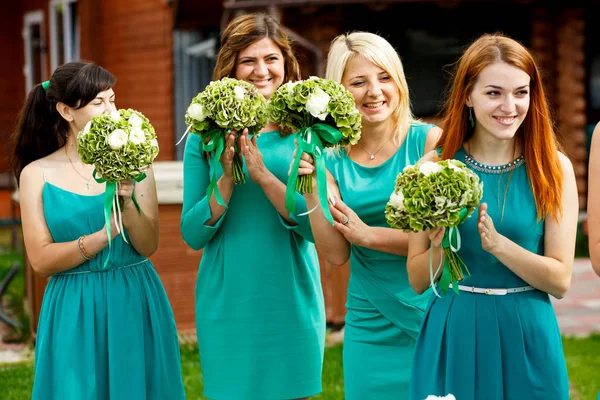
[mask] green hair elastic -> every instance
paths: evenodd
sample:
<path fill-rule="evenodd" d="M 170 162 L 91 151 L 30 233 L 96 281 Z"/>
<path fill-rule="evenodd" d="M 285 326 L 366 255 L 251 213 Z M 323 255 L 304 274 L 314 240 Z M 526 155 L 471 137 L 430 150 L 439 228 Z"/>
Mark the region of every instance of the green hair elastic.
<path fill-rule="evenodd" d="M 51 81 L 47 80 L 43 82 L 42 81 L 41 85 L 44 90 L 47 91 L 47 90 L 49 86 L 50 82 Z"/>

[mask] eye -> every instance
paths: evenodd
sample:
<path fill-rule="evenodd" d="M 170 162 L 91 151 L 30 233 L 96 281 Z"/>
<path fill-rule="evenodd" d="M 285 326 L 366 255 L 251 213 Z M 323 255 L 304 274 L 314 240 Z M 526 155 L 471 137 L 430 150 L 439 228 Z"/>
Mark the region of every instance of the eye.
<path fill-rule="evenodd" d="M 382 76 L 380 78 L 381 81 L 386 82 L 390 80 L 391 79 L 390 76 L 386 75 Z"/>
<path fill-rule="evenodd" d="M 275 56 L 271 56 L 273 57 L 270 57 L 266 60 L 271 61 L 275 61 L 279 60 L 279 57 Z"/>
<path fill-rule="evenodd" d="M 358 80 L 360 81 L 355 81 L 351 83 L 351 86 L 356 87 L 358 87 L 362 85 L 363 83 L 364 85 L 364 81 L 362 81 Z"/>
<path fill-rule="evenodd" d="M 492 96 L 498 96 L 500 93 L 497 91 L 490 91 L 486 93 L 487 95 Z"/>
<path fill-rule="evenodd" d="M 527 90 L 521 90 L 519 91 L 518 91 L 516 95 L 520 97 L 524 97 L 528 95 L 529 93 L 529 91 Z"/>
<path fill-rule="evenodd" d="M 243 60 L 242 59 L 241 64 L 249 64 L 253 62 L 253 60 L 247 59 Z"/>

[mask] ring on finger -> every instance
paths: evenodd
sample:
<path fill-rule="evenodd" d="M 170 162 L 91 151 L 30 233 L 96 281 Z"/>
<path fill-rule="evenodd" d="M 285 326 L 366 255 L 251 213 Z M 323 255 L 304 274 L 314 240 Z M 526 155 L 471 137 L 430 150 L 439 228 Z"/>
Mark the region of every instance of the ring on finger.
<path fill-rule="evenodd" d="M 347 225 L 350 221 L 349 217 L 347 216 L 346 215 L 346 220 L 342 222 L 341 221 L 342 225 Z"/>

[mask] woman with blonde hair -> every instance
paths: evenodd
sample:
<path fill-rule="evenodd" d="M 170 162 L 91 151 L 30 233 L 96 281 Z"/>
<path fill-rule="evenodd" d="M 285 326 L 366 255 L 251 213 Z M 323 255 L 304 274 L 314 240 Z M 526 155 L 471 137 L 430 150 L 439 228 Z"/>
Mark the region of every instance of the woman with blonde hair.
<path fill-rule="evenodd" d="M 443 159 L 461 160 L 478 175 L 483 183 L 483 199 L 478 211 L 458 227 L 463 244 L 458 253 L 469 269 L 471 275 L 459 284 L 460 296 L 451 291 L 439 298 L 434 297 L 428 308 L 418 340 L 411 384 L 411 399 L 421 400 L 430 395 L 454 394 L 459 400 L 500 399 L 569 399 L 569 388 L 560 332 L 549 295 L 561 299 L 569 288 L 573 264 L 578 210 L 578 199 L 573 168 L 557 142 L 537 65 L 529 51 L 520 43 L 501 34 L 486 34 L 474 41 L 459 59 L 445 111 L 444 131 L 437 145 Z M 440 262 L 443 227 L 428 232 L 410 233 L 408 267 L 410 281 L 415 291 L 422 292 L 430 286 L 430 267 Z"/>
<path fill-rule="evenodd" d="M 365 32 L 355 32 L 339 36 L 333 40 L 328 56 L 326 77 L 341 83 L 352 93 L 357 108 L 362 116 L 361 138 L 357 145 L 347 147 L 331 153 L 327 161 L 327 167 L 331 175 L 329 186 L 334 196 L 330 209 L 335 220 L 332 228 L 319 209 L 310 214 L 312 228 L 318 250 L 329 263 L 340 266 L 350 259 L 350 277 L 347 295 L 343 358 L 345 399 L 403 399 L 407 397 L 413 354 L 421 320 L 430 294 L 417 295 L 410 287 L 405 269 L 408 235 L 386 225 L 385 207 L 394 188 L 396 175 L 406 166 L 416 163 L 427 151 L 432 149 L 441 131 L 433 125 L 419 122 L 412 115 L 406 81 L 401 60 L 391 44 L 378 35 Z M 300 173 L 314 173 L 313 160 L 304 153 Z M 318 205 L 316 185 L 314 192 L 305 196 L 309 209 Z"/>
<path fill-rule="evenodd" d="M 270 124 L 258 135 L 249 140 L 246 130 L 237 140 L 245 161 L 245 173 L 251 178 L 244 184 L 234 186 L 232 172 L 234 134 L 229 135 L 217 173 L 219 190 L 227 206 L 223 207 L 217 203 L 214 195 L 207 197 L 206 190 L 210 180 L 209 162 L 201 154 L 198 135 L 191 135 L 187 141 L 184 159 L 184 196 L 181 220 L 181 230 L 184 240 L 193 249 L 204 249 L 196 284 L 196 324 L 205 395 L 212 399 L 299 399 L 318 394 L 321 390 L 321 374 L 325 336 L 325 315 L 318 260 L 308 218 L 290 215 L 285 208 L 285 183 L 287 179 L 287 164 L 293 153 L 295 136 L 278 131 L 276 126 Z M 248 14 L 234 19 L 223 32 L 214 75 L 215 79 L 230 77 L 250 82 L 267 98 L 284 82 L 300 79 L 299 67 L 288 40 L 280 25 L 270 16 L 263 14 Z M 303 198 L 298 194 L 299 205 L 306 210 Z"/>

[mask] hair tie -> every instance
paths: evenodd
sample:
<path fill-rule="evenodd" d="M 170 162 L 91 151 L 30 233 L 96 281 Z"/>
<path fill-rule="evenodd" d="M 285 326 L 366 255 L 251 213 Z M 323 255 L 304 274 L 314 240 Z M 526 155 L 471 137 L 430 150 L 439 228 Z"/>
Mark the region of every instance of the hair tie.
<path fill-rule="evenodd" d="M 47 80 L 43 82 L 42 81 L 41 85 L 44 90 L 47 91 L 47 90 L 49 86 L 50 82 L 51 81 Z"/>

